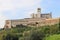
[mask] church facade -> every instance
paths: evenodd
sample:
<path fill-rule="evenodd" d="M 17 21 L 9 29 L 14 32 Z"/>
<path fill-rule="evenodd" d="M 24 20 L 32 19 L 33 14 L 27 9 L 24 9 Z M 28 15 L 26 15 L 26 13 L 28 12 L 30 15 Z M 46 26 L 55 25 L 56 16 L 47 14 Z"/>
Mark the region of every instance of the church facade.
<path fill-rule="evenodd" d="M 22 25 L 21 24 L 23 25 L 34 26 L 40 26 L 49 25 L 53 25 L 59 23 L 59 18 L 54 18 L 56 19 L 52 18 L 52 13 L 51 12 L 49 13 L 41 13 L 41 8 L 37 8 L 37 13 L 36 14 L 34 13 L 31 14 L 31 18 L 18 19 L 14 20 L 6 20 L 4 28 L 8 28 L 15 27 L 18 25 Z"/>

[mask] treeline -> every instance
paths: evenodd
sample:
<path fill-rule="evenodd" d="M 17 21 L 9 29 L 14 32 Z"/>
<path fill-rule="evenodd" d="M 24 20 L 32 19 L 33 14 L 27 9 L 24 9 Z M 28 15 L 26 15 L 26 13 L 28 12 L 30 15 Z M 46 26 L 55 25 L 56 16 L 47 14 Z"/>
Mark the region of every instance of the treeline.
<path fill-rule="evenodd" d="M 14 28 L 13 27 L 10 29 L 2 29 L 0 32 L 0 40 L 45 40 L 45 37 L 47 37 L 51 35 L 58 34 L 60 34 L 60 23 L 53 25 L 49 26 L 49 25 L 37 27 L 33 27 L 25 26 L 21 25 Z"/>

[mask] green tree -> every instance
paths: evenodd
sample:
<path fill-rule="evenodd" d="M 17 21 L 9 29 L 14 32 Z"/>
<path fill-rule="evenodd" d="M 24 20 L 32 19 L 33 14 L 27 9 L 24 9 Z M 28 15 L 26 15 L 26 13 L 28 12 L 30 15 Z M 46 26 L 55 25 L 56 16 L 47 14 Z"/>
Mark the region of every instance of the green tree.
<path fill-rule="evenodd" d="M 34 31 L 31 33 L 30 40 L 43 40 L 45 36 L 45 33 L 41 31 L 37 30 L 38 31 Z"/>

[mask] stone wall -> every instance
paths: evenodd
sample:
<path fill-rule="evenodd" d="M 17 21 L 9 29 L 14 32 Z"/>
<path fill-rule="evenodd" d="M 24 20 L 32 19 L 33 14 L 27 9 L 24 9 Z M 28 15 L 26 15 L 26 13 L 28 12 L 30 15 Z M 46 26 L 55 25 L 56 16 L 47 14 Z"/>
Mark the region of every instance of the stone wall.
<path fill-rule="evenodd" d="M 55 19 L 35 19 L 29 18 L 31 19 L 27 19 L 17 20 L 7 20 L 5 26 L 5 28 L 11 28 L 11 26 L 16 27 L 16 25 L 21 25 L 19 24 L 25 25 L 36 26 L 36 25 L 40 26 L 49 25 L 53 25 L 59 23 L 59 18 Z"/>

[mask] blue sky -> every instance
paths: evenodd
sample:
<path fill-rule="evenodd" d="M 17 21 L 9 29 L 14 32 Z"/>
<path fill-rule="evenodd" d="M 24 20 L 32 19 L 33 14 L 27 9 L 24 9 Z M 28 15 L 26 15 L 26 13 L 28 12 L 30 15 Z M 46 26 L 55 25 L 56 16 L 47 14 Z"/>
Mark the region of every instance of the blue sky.
<path fill-rule="evenodd" d="M 40 7 L 42 9 L 42 13 L 47 13 L 52 12 L 52 14 L 53 18 L 57 18 L 60 17 L 60 0 L 0 0 L 0 28 L 4 28 L 3 27 L 5 23 L 5 20 L 10 19 L 19 19 L 31 17 L 30 16 L 31 13 L 36 13 L 36 9 Z"/>

